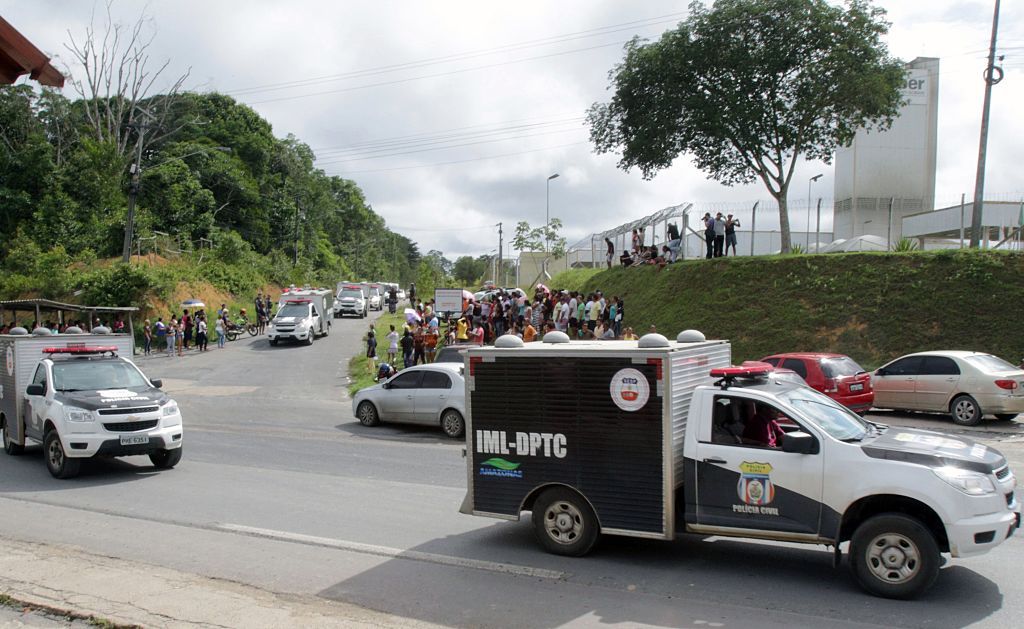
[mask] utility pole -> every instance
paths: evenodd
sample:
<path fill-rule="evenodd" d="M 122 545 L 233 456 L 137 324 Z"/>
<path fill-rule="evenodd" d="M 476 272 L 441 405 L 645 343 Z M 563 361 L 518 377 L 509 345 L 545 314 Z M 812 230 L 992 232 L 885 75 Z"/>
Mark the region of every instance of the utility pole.
<path fill-rule="evenodd" d="M 816 220 L 816 228 L 815 253 L 821 253 L 820 242 L 821 214 L 821 209 L 822 199 L 820 196 L 817 201 Z"/>
<path fill-rule="evenodd" d="M 756 211 L 760 202 L 755 202 L 755 203 L 752 209 L 751 230 L 751 256 L 754 256 L 754 243 L 756 232 Z"/>
<path fill-rule="evenodd" d="M 144 132 L 148 125 L 138 124 L 140 125 L 132 125 L 137 129 L 139 136 L 137 142 L 137 149 L 135 162 L 131 168 L 131 182 L 129 188 L 129 194 L 125 233 L 125 237 L 123 247 L 123 263 L 128 264 L 130 260 L 133 237 L 135 205 L 140 185 L 142 150 L 143 148 Z"/>
<path fill-rule="evenodd" d="M 891 197 L 888 206 L 887 236 L 887 251 L 893 251 L 892 238 L 892 217 L 893 213 L 894 197 Z"/>
<path fill-rule="evenodd" d="M 295 215 L 294 240 L 293 267 L 297 266 L 298 258 L 299 225 L 299 217 L 300 213 L 299 196 L 296 194 L 295 201 Z"/>
<path fill-rule="evenodd" d="M 981 235 L 985 176 L 992 87 L 1002 81 L 1004 75 L 1001 67 L 995 65 L 1000 4 L 1000 0 L 996 0 L 995 4 L 988 64 L 984 74 L 985 88 L 979 153 L 971 225 L 971 248 L 979 248 Z"/>
<path fill-rule="evenodd" d="M 501 269 L 502 281 L 499 283 L 496 272 L 495 279 L 495 283 L 501 285 L 498 287 L 503 287 L 505 284 L 504 277 L 503 254 L 503 239 L 502 224 L 500 221 L 497 225 L 499 228 L 498 259 L 499 269 Z"/>

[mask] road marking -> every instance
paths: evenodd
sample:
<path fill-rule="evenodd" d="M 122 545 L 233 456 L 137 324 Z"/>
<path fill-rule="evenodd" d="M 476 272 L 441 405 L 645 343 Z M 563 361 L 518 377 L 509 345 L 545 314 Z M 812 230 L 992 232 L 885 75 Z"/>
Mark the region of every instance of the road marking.
<path fill-rule="evenodd" d="M 463 568 L 468 568 L 515 575 L 558 580 L 565 578 L 565 572 L 504 563 L 471 559 L 362 543 L 247 526 L 228 523 L 215 524 L 217 529 L 258 537 L 333 548 L 366 554 L 419 561 Z"/>

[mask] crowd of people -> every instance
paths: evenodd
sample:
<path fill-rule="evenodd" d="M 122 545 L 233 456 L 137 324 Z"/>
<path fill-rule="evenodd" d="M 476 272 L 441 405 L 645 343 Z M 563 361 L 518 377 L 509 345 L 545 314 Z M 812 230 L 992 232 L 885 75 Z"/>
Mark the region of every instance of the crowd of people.
<path fill-rule="evenodd" d="M 676 223 L 666 223 L 665 241 L 661 246 L 645 244 L 645 227 L 632 230 L 631 245 L 629 249 L 623 250 L 618 259 L 621 266 L 628 267 L 651 265 L 656 266 L 659 270 L 677 261 L 681 254 L 683 243 L 679 228 Z M 703 225 L 706 245 L 706 259 L 728 256 L 731 247 L 733 257 L 737 255 L 737 245 L 736 228 L 741 226 L 740 221 L 731 214 L 724 216 L 720 211 L 714 218 L 707 212 L 701 220 Z M 615 243 L 610 239 L 605 237 L 607 268 L 612 268 L 616 255 Z"/>
<path fill-rule="evenodd" d="M 20 323 L 16 321 L 0 325 L 0 334 L 8 334 L 14 327 L 21 327 L 32 332 L 41 328 L 48 330 L 51 335 L 65 334 L 68 328 L 77 328 L 85 332 L 91 331 L 87 321 L 79 319 L 56 322 L 49 320 L 39 321 L 33 320 Z M 110 330 L 115 333 L 125 333 L 126 325 L 121 315 L 117 315 L 110 323 Z M 98 316 L 93 322 L 93 328 L 105 326 L 104 322 Z"/>
<path fill-rule="evenodd" d="M 146 319 L 143 324 L 143 355 L 161 353 L 171 356 L 184 356 L 185 352 L 192 351 L 200 352 L 209 351 L 209 342 L 213 340 L 218 348 L 224 348 L 228 332 L 234 330 L 244 330 L 249 323 L 249 316 L 246 308 L 240 308 L 237 316 L 233 317 L 227 304 L 220 304 L 212 323 L 204 308 L 194 309 L 183 309 L 180 315 L 173 312 L 165 322 L 164 317 L 157 317 L 156 322 Z M 265 296 L 260 292 L 255 299 L 256 318 L 253 324 L 257 326 L 257 334 L 263 333 L 272 311 L 272 302 L 269 293 Z"/>
<path fill-rule="evenodd" d="M 439 316 L 433 310 L 433 302 L 414 302 L 413 312 L 407 314 L 406 323 L 399 331 L 393 323 L 389 325 L 389 330 L 384 336 L 380 343 L 386 343 L 386 349 L 380 350 L 375 324 L 371 323 L 365 339 L 367 346 L 366 354 L 369 373 L 376 375 L 377 379 L 383 379 L 389 377 L 403 367 L 407 368 L 419 364 L 426 364 L 434 361 L 441 337 Z M 379 366 L 376 362 L 378 358 L 383 358 Z"/>

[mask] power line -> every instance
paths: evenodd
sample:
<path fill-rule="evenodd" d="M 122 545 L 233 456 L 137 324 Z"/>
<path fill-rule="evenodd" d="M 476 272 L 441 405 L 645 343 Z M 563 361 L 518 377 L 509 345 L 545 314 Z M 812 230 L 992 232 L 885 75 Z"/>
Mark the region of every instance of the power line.
<path fill-rule="evenodd" d="M 336 175 L 346 178 L 352 175 L 387 172 L 416 169 L 459 164 L 520 155 L 588 144 L 588 141 L 584 141 L 546 147 L 517 152 L 494 155 L 468 159 L 445 162 L 441 162 L 411 166 L 357 171 L 341 172 Z"/>

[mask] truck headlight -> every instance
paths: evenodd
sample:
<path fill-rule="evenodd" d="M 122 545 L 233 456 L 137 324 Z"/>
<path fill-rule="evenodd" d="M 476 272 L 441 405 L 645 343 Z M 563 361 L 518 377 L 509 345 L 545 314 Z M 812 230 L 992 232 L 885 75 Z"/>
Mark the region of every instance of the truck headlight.
<path fill-rule="evenodd" d="M 969 495 L 978 496 L 993 494 L 997 491 L 988 475 L 953 467 L 944 467 L 933 470 L 938 477 L 955 488 Z"/>
<path fill-rule="evenodd" d="M 176 402 L 172 400 L 162 408 L 162 416 L 166 417 L 178 414 L 179 410 Z"/>
<path fill-rule="evenodd" d="M 92 412 L 87 410 L 73 407 L 64 407 L 64 416 L 67 421 L 74 422 L 90 422 L 94 421 Z"/>

